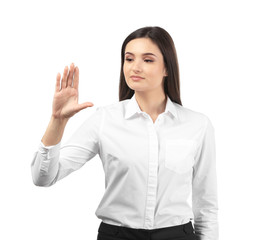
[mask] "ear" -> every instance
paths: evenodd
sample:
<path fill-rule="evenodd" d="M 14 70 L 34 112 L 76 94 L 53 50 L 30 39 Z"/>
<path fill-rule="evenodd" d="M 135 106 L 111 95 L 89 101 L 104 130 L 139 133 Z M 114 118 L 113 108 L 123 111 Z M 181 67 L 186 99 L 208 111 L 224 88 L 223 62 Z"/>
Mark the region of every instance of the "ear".
<path fill-rule="evenodd" d="M 164 75 L 165 77 L 169 75 L 168 74 L 165 68 L 164 71 Z"/>

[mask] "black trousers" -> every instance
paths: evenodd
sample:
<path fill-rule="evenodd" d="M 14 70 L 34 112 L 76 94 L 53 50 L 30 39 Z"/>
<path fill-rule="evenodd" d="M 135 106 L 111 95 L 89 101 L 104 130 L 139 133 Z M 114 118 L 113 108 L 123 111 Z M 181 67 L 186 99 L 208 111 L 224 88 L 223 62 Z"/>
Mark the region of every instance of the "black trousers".
<path fill-rule="evenodd" d="M 109 224 L 102 222 L 101 223 L 98 229 L 98 233 L 97 240 L 196 240 L 195 232 L 191 221 L 185 224 L 168 227 L 155 229 L 140 229 L 130 228 L 122 226 L 118 226 Z"/>

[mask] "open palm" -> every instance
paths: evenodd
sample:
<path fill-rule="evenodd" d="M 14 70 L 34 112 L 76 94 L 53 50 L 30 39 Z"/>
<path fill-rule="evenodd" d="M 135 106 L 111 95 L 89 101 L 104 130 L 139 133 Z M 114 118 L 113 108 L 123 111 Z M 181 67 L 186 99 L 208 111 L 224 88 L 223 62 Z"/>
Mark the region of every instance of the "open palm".
<path fill-rule="evenodd" d="M 57 75 L 56 80 L 56 84 L 53 102 L 52 109 L 52 115 L 54 118 L 61 119 L 67 119 L 71 117 L 79 111 L 88 107 L 92 107 L 93 103 L 89 102 L 81 103 L 83 104 L 78 104 L 78 95 L 79 75 L 79 71 L 78 67 L 74 67 L 74 66 L 73 62 L 70 66 L 70 70 L 68 74 L 68 66 L 65 67 L 63 74 L 62 80 L 60 82 L 61 76 L 59 72 Z"/>

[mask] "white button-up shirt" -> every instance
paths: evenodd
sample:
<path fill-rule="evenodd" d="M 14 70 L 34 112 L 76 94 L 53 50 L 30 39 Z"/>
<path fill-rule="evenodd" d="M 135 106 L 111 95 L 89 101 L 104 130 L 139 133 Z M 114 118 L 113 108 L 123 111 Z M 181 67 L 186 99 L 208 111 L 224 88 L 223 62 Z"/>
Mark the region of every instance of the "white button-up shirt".
<path fill-rule="evenodd" d="M 105 173 L 105 192 L 95 214 L 102 221 L 110 224 L 135 228 L 154 229 L 183 224 L 192 220 L 198 240 L 218 240 L 218 209 L 215 141 L 214 128 L 209 118 L 204 114 L 191 110 L 171 101 L 168 95 L 165 111 L 157 116 L 155 123 L 146 112 L 141 111 L 134 94 L 133 97 L 110 105 L 98 107 L 94 113 L 86 119 L 63 146 L 61 143 L 47 147 L 41 142 L 31 164 L 33 182 L 38 186 L 50 186 L 80 168 L 98 153 Z"/>

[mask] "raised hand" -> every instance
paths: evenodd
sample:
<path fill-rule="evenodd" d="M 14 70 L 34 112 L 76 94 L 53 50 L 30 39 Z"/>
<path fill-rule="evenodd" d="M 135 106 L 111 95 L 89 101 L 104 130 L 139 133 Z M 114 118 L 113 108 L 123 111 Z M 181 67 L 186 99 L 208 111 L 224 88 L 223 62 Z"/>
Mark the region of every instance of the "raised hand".
<path fill-rule="evenodd" d="M 93 103 L 89 102 L 81 103 L 83 104 L 78 104 L 78 95 L 79 75 L 79 71 L 78 67 L 75 67 L 73 63 L 70 65 L 70 69 L 68 73 L 68 66 L 65 67 L 64 70 L 61 82 L 60 81 L 61 77 L 60 73 L 58 73 L 56 79 L 56 83 L 54 97 L 52 107 L 52 116 L 53 118 L 62 120 L 63 119 L 68 119 L 81 110 L 93 106 Z"/>

